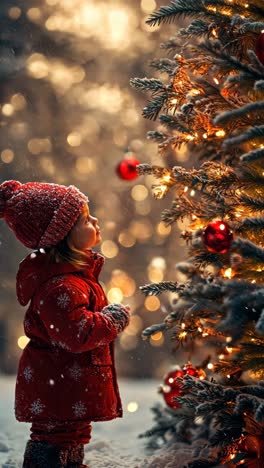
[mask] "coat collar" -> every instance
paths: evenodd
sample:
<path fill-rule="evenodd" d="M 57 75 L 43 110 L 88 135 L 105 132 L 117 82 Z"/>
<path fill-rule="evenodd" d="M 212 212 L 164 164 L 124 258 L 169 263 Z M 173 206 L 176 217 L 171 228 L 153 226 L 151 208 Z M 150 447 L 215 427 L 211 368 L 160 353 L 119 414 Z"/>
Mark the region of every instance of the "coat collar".
<path fill-rule="evenodd" d="M 50 278 L 59 275 L 72 272 L 74 273 L 79 272 L 85 277 L 96 280 L 97 281 L 103 265 L 105 262 L 105 257 L 91 249 L 87 251 L 87 262 L 85 268 L 76 267 L 67 262 L 61 263 L 55 263 L 51 261 L 51 256 L 48 249 L 41 248 L 32 252 L 20 262 L 18 271 L 16 277 L 16 286 L 17 298 L 21 305 L 26 305 L 32 297 L 39 286 Z"/>

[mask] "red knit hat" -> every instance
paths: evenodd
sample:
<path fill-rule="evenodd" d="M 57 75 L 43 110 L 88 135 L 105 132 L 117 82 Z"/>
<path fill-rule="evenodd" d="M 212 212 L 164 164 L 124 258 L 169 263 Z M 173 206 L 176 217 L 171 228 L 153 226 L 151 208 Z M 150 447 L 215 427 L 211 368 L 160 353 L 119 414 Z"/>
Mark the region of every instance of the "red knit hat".
<path fill-rule="evenodd" d="M 88 198 L 73 185 L 67 186 L 50 183 L 29 182 L 24 184 L 14 180 L 4 181 L 0 186 L 0 218 L 4 218 L 6 222 L 17 238 L 27 247 L 35 249 L 54 246 L 66 236 L 73 226 L 83 209 L 85 204 L 89 202 Z"/>

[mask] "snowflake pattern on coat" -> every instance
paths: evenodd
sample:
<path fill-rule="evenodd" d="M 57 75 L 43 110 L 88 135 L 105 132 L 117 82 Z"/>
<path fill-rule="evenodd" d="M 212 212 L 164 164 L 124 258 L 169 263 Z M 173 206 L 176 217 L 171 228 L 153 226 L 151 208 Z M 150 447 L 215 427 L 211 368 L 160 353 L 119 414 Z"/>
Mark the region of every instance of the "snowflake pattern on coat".
<path fill-rule="evenodd" d="M 82 376 L 82 370 L 80 366 L 75 362 L 71 368 L 69 368 L 69 372 L 71 377 L 76 381 L 79 381 L 81 376 Z"/>
<path fill-rule="evenodd" d="M 57 299 L 57 303 L 62 309 L 66 309 L 70 303 L 70 298 L 69 294 L 65 293 L 63 293 L 59 295 Z"/>
<path fill-rule="evenodd" d="M 87 319 L 84 315 L 79 322 L 78 325 L 79 332 L 80 330 L 81 332 L 84 328 L 87 322 Z"/>
<path fill-rule="evenodd" d="M 33 369 L 29 366 L 27 366 L 24 370 L 23 374 L 27 382 L 30 382 L 33 378 Z"/>
<path fill-rule="evenodd" d="M 39 398 L 37 400 L 33 401 L 30 407 L 30 410 L 32 414 L 38 415 L 42 413 L 45 407 L 45 406 L 41 401 Z"/>
<path fill-rule="evenodd" d="M 83 417 L 86 413 L 86 408 L 85 404 L 81 401 L 80 401 L 78 402 L 77 402 L 72 406 L 74 413 L 75 416 L 78 417 Z"/>

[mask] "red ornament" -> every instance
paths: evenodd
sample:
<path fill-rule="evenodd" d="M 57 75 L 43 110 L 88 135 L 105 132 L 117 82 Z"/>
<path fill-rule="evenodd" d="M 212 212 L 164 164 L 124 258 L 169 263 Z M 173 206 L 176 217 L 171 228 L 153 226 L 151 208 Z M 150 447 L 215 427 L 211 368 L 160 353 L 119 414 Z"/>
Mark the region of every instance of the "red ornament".
<path fill-rule="evenodd" d="M 128 181 L 136 179 L 138 176 L 137 169 L 136 171 L 136 166 L 140 164 L 140 162 L 135 158 L 131 157 L 121 161 L 117 166 L 116 169 L 117 174 L 121 179 L 128 180 Z"/>
<path fill-rule="evenodd" d="M 255 51 L 258 58 L 263 65 L 264 65 L 264 32 L 262 32 L 258 38 L 257 43 L 256 41 L 256 46 Z"/>
<path fill-rule="evenodd" d="M 183 369 L 184 373 L 194 377 L 198 377 L 198 371 L 195 367 L 190 364 L 187 364 Z"/>
<path fill-rule="evenodd" d="M 181 395 L 181 386 L 177 381 L 176 383 L 176 378 L 181 377 L 185 375 L 184 371 L 180 369 L 177 369 L 170 372 L 165 376 L 164 380 L 164 384 L 166 384 L 161 387 L 161 391 L 163 395 L 165 402 L 166 400 L 167 405 L 173 408 L 177 408 L 181 405 L 176 401 L 173 399 Z"/>
<path fill-rule="evenodd" d="M 202 234 L 202 239 L 207 249 L 211 252 L 222 254 L 226 253 L 230 249 L 231 243 L 233 239 L 233 234 L 229 226 L 226 222 L 222 221 L 217 221 L 209 224 L 204 230 Z"/>
<path fill-rule="evenodd" d="M 199 372 L 192 364 L 188 363 L 181 369 L 177 369 L 173 370 L 166 375 L 164 379 L 164 385 L 161 386 L 161 392 L 168 406 L 172 408 L 176 408 L 180 407 L 180 403 L 174 399 L 182 394 L 182 387 L 180 383 L 175 380 L 179 377 L 183 377 L 187 374 L 195 377 L 199 377 Z"/>

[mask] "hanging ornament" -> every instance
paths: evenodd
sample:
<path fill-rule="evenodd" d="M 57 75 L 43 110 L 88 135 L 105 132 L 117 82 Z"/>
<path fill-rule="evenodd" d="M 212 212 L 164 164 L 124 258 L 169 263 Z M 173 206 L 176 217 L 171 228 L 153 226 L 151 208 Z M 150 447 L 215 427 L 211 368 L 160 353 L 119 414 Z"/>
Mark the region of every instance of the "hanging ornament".
<path fill-rule="evenodd" d="M 202 233 L 202 240 L 208 251 L 216 253 L 221 254 L 227 253 L 230 248 L 233 238 L 233 234 L 229 226 L 226 222 L 222 221 L 217 221 L 211 223 L 206 227 Z"/>
<path fill-rule="evenodd" d="M 264 32 L 262 32 L 259 36 L 257 41 L 256 44 L 255 51 L 258 58 L 263 65 L 264 65 Z"/>
<path fill-rule="evenodd" d="M 162 394 L 167 405 L 172 408 L 176 408 L 180 407 L 180 403 L 175 400 L 178 396 L 182 395 L 182 386 L 176 379 L 179 377 L 183 377 L 186 375 L 190 375 L 194 377 L 199 377 L 199 370 L 194 367 L 190 362 L 180 369 L 177 366 L 177 368 L 169 372 L 164 378 L 164 384 L 160 386 L 160 391 Z"/>
<path fill-rule="evenodd" d="M 140 163 L 136 158 L 132 157 L 123 160 L 117 165 L 116 170 L 117 175 L 122 179 L 128 181 L 136 179 L 138 176 L 137 169 L 136 171 L 136 166 L 140 164 Z"/>

